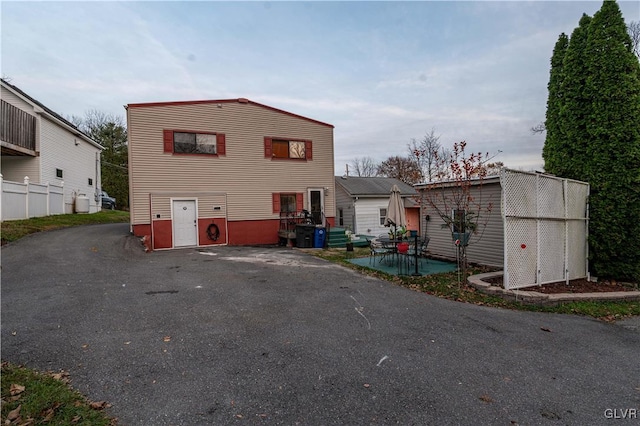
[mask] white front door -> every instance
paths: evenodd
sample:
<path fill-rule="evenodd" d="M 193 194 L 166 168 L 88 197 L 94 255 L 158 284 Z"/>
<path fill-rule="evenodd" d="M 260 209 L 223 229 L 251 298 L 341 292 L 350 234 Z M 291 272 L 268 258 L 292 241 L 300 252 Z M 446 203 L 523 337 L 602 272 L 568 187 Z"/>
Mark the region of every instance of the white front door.
<path fill-rule="evenodd" d="M 193 246 L 197 245 L 197 225 L 196 204 L 195 200 L 173 200 L 173 233 L 174 247 L 178 247 Z"/>

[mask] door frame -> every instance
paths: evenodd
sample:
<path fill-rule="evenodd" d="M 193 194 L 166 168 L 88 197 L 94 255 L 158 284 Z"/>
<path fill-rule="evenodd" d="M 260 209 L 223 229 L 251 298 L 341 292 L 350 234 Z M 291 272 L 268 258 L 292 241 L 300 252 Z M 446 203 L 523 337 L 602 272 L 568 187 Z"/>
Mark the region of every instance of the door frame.
<path fill-rule="evenodd" d="M 172 248 L 193 247 L 198 247 L 199 245 L 198 215 L 198 199 L 193 197 L 171 197 L 170 200 L 171 215 L 172 229 Z M 195 209 L 194 214 L 195 212 L 195 246 L 182 246 L 176 247 L 175 242 L 176 233 L 175 230 L 174 205 L 174 201 L 190 201 L 194 202 Z"/>
<path fill-rule="evenodd" d="M 307 189 L 307 205 L 308 211 L 312 213 L 311 198 L 312 200 L 311 193 L 315 191 L 320 192 L 320 213 L 321 211 L 320 220 L 323 225 L 323 219 L 325 211 L 325 189 L 321 187 L 311 187 Z"/>

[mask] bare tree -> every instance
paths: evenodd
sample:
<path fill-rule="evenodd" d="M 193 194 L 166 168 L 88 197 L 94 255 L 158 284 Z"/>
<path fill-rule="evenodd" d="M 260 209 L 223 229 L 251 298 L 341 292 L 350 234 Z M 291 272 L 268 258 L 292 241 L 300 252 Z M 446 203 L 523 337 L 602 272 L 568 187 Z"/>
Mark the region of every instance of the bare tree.
<path fill-rule="evenodd" d="M 413 139 L 411 141 L 408 145 L 409 159 L 413 160 L 419 167 L 422 174 L 422 178 L 429 182 L 433 181 L 437 172 L 438 163 L 434 154 L 440 152 L 442 148 L 439 142 L 440 136 L 435 136 L 435 129 L 431 129 L 430 133 L 426 133 L 420 141 Z"/>
<path fill-rule="evenodd" d="M 417 163 L 413 159 L 397 156 L 392 156 L 380 164 L 378 168 L 378 175 L 388 177 L 396 178 L 408 184 L 412 185 L 420 182 L 422 178 L 422 174 Z"/>
<path fill-rule="evenodd" d="M 627 31 L 631 39 L 632 43 L 632 50 L 635 55 L 640 59 L 640 21 L 631 21 L 627 26 Z"/>
<path fill-rule="evenodd" d="M 539 134 L 544 132 L 545 130 L 546 132 L 546 127 L 544 122 L 541 122 L 536 125 L 530 128 L 531 133 L 534 134 Z"/>
<path fill-rule="evenodd" d="M 377 176 L 378 172 L 378 164 L 370 157 L 359 157 L 354 159 L 351 163 L 353 170 L 354 176 L 363 177 L 372 177 Z"/>

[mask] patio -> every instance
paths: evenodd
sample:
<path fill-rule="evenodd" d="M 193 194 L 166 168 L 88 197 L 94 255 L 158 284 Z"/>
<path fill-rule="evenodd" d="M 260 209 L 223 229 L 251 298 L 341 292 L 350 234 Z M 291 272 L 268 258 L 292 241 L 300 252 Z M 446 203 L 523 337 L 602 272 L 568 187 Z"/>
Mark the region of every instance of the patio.
<path fill-rule="evenodd" d="M 408 268 L 404 264 L 400 269 L 396 262 L 392 262 L 382 261 L 378 258 L 366 257 L 349 259 L 348 261 L 356 265 L 383 272 L 392 275 L 412 275 L 415 271 L 415 264 L 411 264 Z M 421 275 L 427 275 L 450 272 L 456 271 L 457 267 L 455 263 L 423 258 L 418 260 L 418 273 Z"/>

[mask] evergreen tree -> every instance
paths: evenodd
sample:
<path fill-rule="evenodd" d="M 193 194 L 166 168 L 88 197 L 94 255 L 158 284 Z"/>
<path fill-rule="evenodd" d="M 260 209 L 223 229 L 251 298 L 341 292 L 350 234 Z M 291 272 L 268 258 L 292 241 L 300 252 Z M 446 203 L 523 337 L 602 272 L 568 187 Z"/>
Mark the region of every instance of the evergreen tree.
<path fill-rule="evenodd" d="M 592 18 L 583 13 L 578 26 L 572 33 L 563 62 L 563 75 L 561 85 L 562 99 L 558 116 L 558 132 L 561 138 L 558 144 L 558 152 L 554 154 L 557 162 L 550 164 L 557 168 L 549 171 L 560 176 L 573 179 L 580 179 L 583 175 L 582 171 L 586 154 L 586 119 L 590 105 L 589 99 L 585 96 L 584 89 L 587 74 L 586 57 L 587 33 Z"/>
<path fill-rule="evenodd" d="M 562 136 L 560 123 L 559 112 L 562 105 L 563 98 L 562 93 L 562 83 L 564 75 L 563 68 L 563 64 L 569 42 L 568 38 L 563 32 L 559 37 L 554 49 L 551 61 L 550 79 L 548 85 L 548 96 L 545 128 L 547 133 L 542 155 L 545 162 L 545 170 L 550 173 L 561 174 L 562 158 L 566 154 L 562 152 L 562 144 L 564 140 Z"/>
<path fill-rule="evenodd" d="M 587 152 L 584 172 L 579 178 L 591 184 L 589 237 L 592 268 L 596 274 L 624 279 L 640 280 L 640 65 L 632 49 L 632 43 L 618 5 L 613 1 L 605 1 L 589 26 L 586 52 L 587 70 L 584 92 L 590 103 L 585 120 L 585 127 L 587 131 Z"/>

